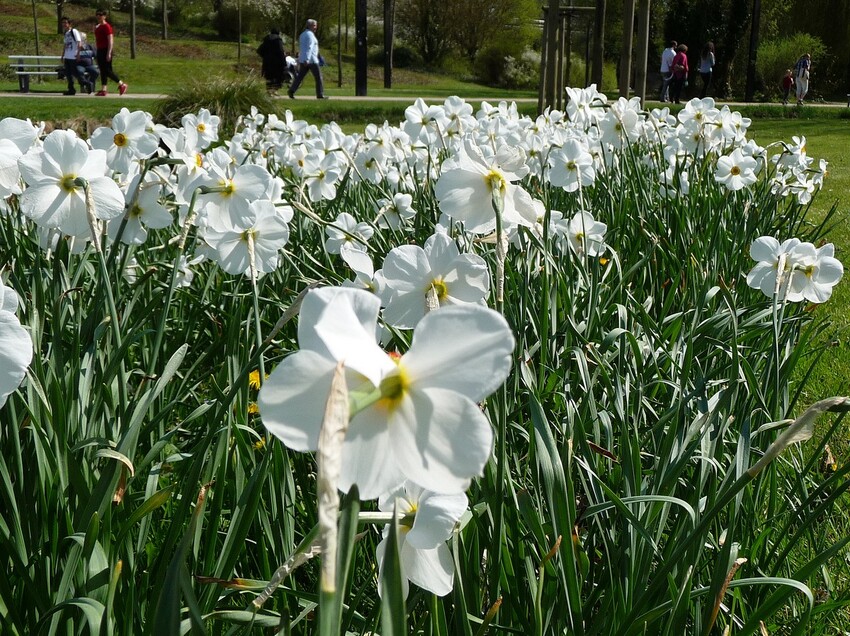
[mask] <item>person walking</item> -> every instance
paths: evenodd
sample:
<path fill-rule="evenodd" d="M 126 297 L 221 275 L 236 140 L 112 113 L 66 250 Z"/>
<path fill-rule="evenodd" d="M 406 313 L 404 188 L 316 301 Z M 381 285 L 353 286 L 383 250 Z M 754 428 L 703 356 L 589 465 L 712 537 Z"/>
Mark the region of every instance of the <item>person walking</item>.
<path fill-rule="evenodd" d="M 679 44 L 676 50 L 677 52 L 671 64 L 672 73 L 672 77 L 670 89 L 670 97 L 673 102 L 679 104 L 681 96 L 682 90 L 686 84 L 689 71 L 687 52 L 688 48 L 685 44 Z"/>
<path fill-rule="evenodd" d="M 803 105 L 803 101 L 807 94 L 809 87 L 809 82 L 811 66 L 811 53 L 804 53 L 798 60 L 795 65 L 795 75 L 797 106 Z"/>
<path fill-rule="evenodd" d="M 269 90 L 275 90 L 281 88 L 284 80 L 284 75 L 286 68 L 286 56 L 282 38 L 281 38 L 279 29 L 273 27 L 263 40 L 257 50 L 258 55 L 262 57 L 262 75 L 266 80 L 266 85 Z"/>
<path fill-rule="evenodd" d="M 794 85 L 793 71 L 791 69 L 787 69 L 782 79 L 781 84 L 782 89 L 783 93 L 783 105 L 787 105 L 791 89 Z"/>
<path fill-rule="evenodd" d="M 319 44 L 316 36 L 317 24 L 316 20 L 308 19 L 304 30 L 299 37 L 298 72 L 288 91 L 288 97 L 295 100 L 295 94 L 308 72 L 312 73 L 316 82 L 316 99 L 325 99 L 323 81 L 320 66 Z"/>
<path fill-rule="evenodd" d="M 107 20 L 108 14 L 105 9 L 99 9 L 96 13 L 98 23 L 95 28 L 96 53 L 102 87 L 96 96 L 106 96 L 108 92 L 108 80 L 111 79 L 118 83 L 119 95 L 124 95 L 128 87 L 115 73 L 112 66 L 114 37 L 114 30 Z"/>
<path fill-rule="evenodd" d="M 79 81 L 81 88 L 86 92 L 91 92 L 91 85 L 85 77 L 84 73 L 78 69 L 81 63 L 81 43 L 82 39 L 78 30 L 73 28 L 71 20 L 66 17 L 62 17 L 61 22 L 64 33 L 64 37 L 63 42 L 64 46 L 62 58 L 63 60 L 64 70 L 68 88 L 63 94 L 70 96 L 76 94 L 75 84 L 74 82 L 75 78 Z"/>
<path fill-rule="evenodd" d="M 700 58 L 699 73 L 702 80 L 702 88 L 700 98 L 705 98 L 712 79 L 713 67 L 715 64 L 715 48 L 713 42 L 709 41 L 704 46 Z"/>
<path fill-rule="evenodd" d="M 672 61 L 676 54 L 677 41 L 671 40 L 667 48 L 662 52 L 660 70 L 662 81 L 660 96 L 660 100 L 665 103 L 670 101 L 669 96 L 669 89 L 672 78 Z"/>

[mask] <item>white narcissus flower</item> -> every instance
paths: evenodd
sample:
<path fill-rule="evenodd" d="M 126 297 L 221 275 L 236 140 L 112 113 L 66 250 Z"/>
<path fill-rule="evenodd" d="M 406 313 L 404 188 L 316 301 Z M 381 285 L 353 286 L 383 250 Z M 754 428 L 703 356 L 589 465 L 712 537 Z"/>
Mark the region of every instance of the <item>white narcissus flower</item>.
<path fill-rule="evenodd" d="M 408 595 L 408 581 L 439 596 L 444 596 L 452 590 L 454 569 L 451 554 L 446 543 L 458 522 L 467 509 L 468 501 L 465 494 L 436 494 L 408 481 L 394 491 L 379 498 L 379 510 L 386 512 L 395 512 L 405 516 L 398 522 L 398 544 L 404 597 Z M 386 548 L 389 525 L 383 529 L 383 540 L 377 545 L 376 554 L 379 568 L 382 572 Z"/>
<path fill-rule="evenodd" d="M 491 425 L 477 404 L 503 384 L 509 371 L 515 339 L 501 314 L 477 305 L 453 306 L 429 313 L 418 324 L 409 350 L 396 361 L 375 343 L 380 301 L 369 292 L 348 288 L 325 288 L 309 292 L 302 303 L 298 333 L 300 350 L 284 359 L 261 388 L 258 401 L 264 425 L 288 447 L 301 452 L 316 450 L 330 386 L 338 362 L 343 361 L 350 395 L 365 400 L 351 419 L 343 445 L 340 489 L 347 492 L 356 483 L 363 499 L 375 498 L 408 480 L 437 493 L 457 493 L 466 490 L 472 477 L 480 474 L 491 453 L 493 438 Z"/>
<path fill-rule="evenodd" d="M 14 290 L 0 283 L 0 408 L 4 405 L 9 395 L 16 390 L 23 380 L 33 355 L 33 345 L 30 335 L 21 325 L 15 313 L 18 305 L 18 295 Z"/>
<path fill-rule="evenodd" d="M 401 329 L 412 329 L 422 318 L 428 310 L 427 298 L 430 292 L 441 306 L 455 304 L 482 303 L 489 290 L 489 273 L 486 263 L 480 256 L 473 254 L 461 254 L 455 242 L 445 233 L 437 232 L 426 241 L 424 249 L 414 245 L 402 245 L 390 251 L 384 261 L 382 271 L 385 285 L 382 295 L 382 301 L 385 306 L 384 319 L 388 324 Z"/>
<path fill-rule="evenodd" d="M 367 242 L 374 235 L 374 228 L 366 222 L 358 222 L 351 214 L 343 212 L 339 214 L 332 225 L 328 225 L 325 229 L 326 234 L 325 249 L 330 254 L 339 254 L 343 244 L 350 248 L 365 251 Z"/>
<path fill-rule="evenodd" d="M 126 196 L 128 208 L 124 216 L 126 220 L 125 226 L 120 239 L 122 243 L 140 245 L 144 243 L 147 237 L 147 228 L 160 229 L 167 227 L 173 222 L 172 214 L 159 202 L 161 191 L 161 184 L 155 180 L 150 180 L 142 185 L 134 202 L 133 202 L 139 178 L 135 177 L 128 190 Z M 112 241 L 116 239 L 124 217 L 119 216 L 110 221 L 107 228 L 108 235 Z"/>
<path fill-rule="evenodd" d="M 750 255 L 757 263 L 746 276 L 747 283 L 751 288 L 759 289 L 767 296 L 773 298 L 776 289 L 777 277 L 781 260 L 783 264 L 782 275 L 787 276 L 793 268 L 794 264 L 793 250 L 801 243 L 799 239 L 794 238 L 786 240 L 780 244 L 778 240 L 769 236 L 763 236 L 756 239 L 750 247 Z"/>
<path fill-rule="evenodd" d="M 822 303 L 829 299 L 833 288 L 843 276 L 843 266 L 834 256 L 834 246 L 829 243 L 817 249 L 813 244 L 794 238 L 789 239 L 780 244 L 778 240 L 769 236 L 763 236 L 754 241 L 750 249 L 750 256 L 758 262 L 747 275 L 747 282 L 750 287 L 761 290 L 766 296 L 773 298 L 778 290 L 780 299 L 795 302 L 806 300 L 813 303 Z M 777 290 L 777 277 L 781 272 L 782 277 Z"/>
<path fill-rule="evenodd" d="M 605 249 L 604 237 L 607 230 L 607 225 L 597 221 L 589 212 L 579 212 L 570 219 L 563 232 L 569 240 L 570 247 L 578 254 L 594 257 L 604 253 Z"/>
<path fill-rule="evenodd" d="M 595 181 L 596 173 L 593 163 L 593 158 L 584 142 L 576 139 L 568 139 L 562 147 L 551 151 L 548 159 L 549 169 L 549 180 L 552 185 L 561 187 L 568 192 L 573 192 L 582 187 L 588 187 Z"/>
<path fill-rule="evenodd" d="M 120 112 L 113 118 L 111 127 L 98 127 L 91 136 L 91 144 L 93 148 L 107 151 L 107 163 L 112 170 L 118 173 L 125 174 L 132 172 L 134 162 L 148 158 L 156 152 L 159 142 L 157 136 L 147 131 L 148 116 L 144 111 L 137 111 L 131 112 L 126 108 L 122 108 Z"/>
<path fill-rule="evenodd" d="M 513 183 L 523 178 L 528 172 L 523 152 L 503 146 L 494 156 L 486 157 L 478 147 L 468 141 L 458 151 L 457 155 L 443 163 L 440 177 L 434 187 L 441 211 L 464 224 L 466 231 L 478 234 L 489 234 L 495 229 L 496 223 L 493 201 L 497 199 L 502 209 L 502 217 L 506 224 L 513 224 L 531 227 L 536 221 L 536 212 L 530 195 L 523 189 Z"/>
<path fill-rule="evenodd" d="M 197 114 L 188 114 L 184 115 L 181 121 L 183 127 L 193 129 L 197 134 L 199 144 L 202 149 L 207 147 L 218 140 L 218 128 L 220 123 L 220 119 L 217 115 L 212 115 L 209 110 L 205 108 L 201 108 Z"/>
<path fill-rule="evenodd" d="M 18 165 L 18 160 L 22 155 L 20 149 L 11 141 L 7 139 L 0 139 L 0 200 L 4 199 L 14 194 L 21 194 L 22 190 L 20 186 L 20 171 Z"/>
<path fill-rule="evenodd" d="M 416 212 L 412 207 L 412 195 L 405 193 L 394 193 L 392 200 L 382 198 L 377 201 L 378 210 L 377 223 L 379 227 L 395 229 L 401 228 L 406 222 L 414 217 Z"/>
<path fill-rule="evenodd" d="M 288 222 L 293 218 L 293 210 L 289 205 L 277 209 L 271 201 L 261 200 L 249 203 L 249 215 L 244 218 L 244 226 L 235 227 L 225 230 L 209 229 L 204 232 L 204 239 L 215 251 L 214 257 L 223 270 L 231 274 L 250 274 L 250 265 L 249 238 L 253 239 L 254 247 L 254 266 L 258 275 L 273 272 L 280 264 L 280 251 L 289 239 Z"/>
<path fill-rule="evenodd" d="M 40 226 L 47 228 L 57 228 L 67 235 L 78 236 L 89 232 L 89 226 L 84 188 L 76 181 L 80 178 L 87 180 L 94 202 L 94 213 L 97 218 L 108 221 L 124 212 L 124 196 L 119 187 L 112 179 L 106 176 L 106 153 L 101 150 L 91 150 L 73 131 L 55 130 L 46 137 L 42 148 L 33 148 L 19 159 L 19 167 L 22 175 L 29 187 L 21 195 L 20 203 L 22 212 Z"/>
<path fill-rule="evenodd" d="M 802 298 L 812 303 L 824 303 L 831 297 L 832 289 L 840 280 L 843 276 L 843 265 L 834 256 L 834 246 L 830 242 L 815 250 L 814 256 L 802 265 L 795 268 L 791 275 L 791 288 L 797 291 Z"/>
<path fill-rule="evenodd" d="M 731 191 L 737 191 L 756 182 L 757 178 L 756 171 L 758 164 L 757 160 L 751 156 L 746 156 L 740 148 L 736 148 L 731 154 L 719 157 L 717 161 L 717 168 L 715 174 L 716 181 L 723 184 Z"/>
<path fill-rule="evenodd" d="M 341 175 L 341 170 L 337 159 L 333 154 L 328 154 L 322 160 L 319 165 L 315 167 L 314 171 L 306 175 L 305 184 L 308 189 L 311 201 L 316 202 L 323 200 L 330 200 L 336 197 L 336 184 Z"/>
<path fill-rule="evenodd" d="M 208 174 L 199 178 L 197 185 L 212 188 L 211 192 L 199 194 L 198 203 L 201 208 L 201 225 L 206 225 L 216 230 L 227 231 L 236 227 L 245 228 L 251 217 L 249 202 L 266 198 L 273 184 L 271 176 L 265 168 L 254 164 L 234 165 L 228 155 L 222 149 L 216 148 L 208 155 L 209 163 Z"/>

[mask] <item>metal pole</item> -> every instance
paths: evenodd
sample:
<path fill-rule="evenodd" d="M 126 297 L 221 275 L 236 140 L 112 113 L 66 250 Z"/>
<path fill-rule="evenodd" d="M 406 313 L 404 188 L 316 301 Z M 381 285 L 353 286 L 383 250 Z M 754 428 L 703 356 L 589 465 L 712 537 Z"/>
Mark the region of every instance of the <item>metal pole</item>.
<path fill-rule="evenodd" d="M 384 0 L 384 18 L 383 22 L 384 38 L 384 89 L 392 89 L 392 74 L 393 34 L 394 27 L 393 20 L 392 0 Z"/>
<path fill-rule="evenodd" d="M 355 9 L 355 32 L 356 36 L 355 49 L 355 96 L 365 96 L 367 93 L 367 0 L 356 0 Z"/>

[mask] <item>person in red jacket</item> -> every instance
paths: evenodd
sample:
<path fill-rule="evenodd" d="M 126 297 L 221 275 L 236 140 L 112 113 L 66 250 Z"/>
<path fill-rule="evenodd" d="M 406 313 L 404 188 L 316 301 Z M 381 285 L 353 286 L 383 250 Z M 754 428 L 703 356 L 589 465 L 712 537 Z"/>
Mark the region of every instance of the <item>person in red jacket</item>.
<path fill-rule="evenodd" d="M 96 52 L 97 60 L 101 78 L 102 88 L 97 94 L 99 96 L 107 96 L 108 87 L 108 80 L 112 79 L 118 83 L 119 95 L 124 95 L 127 89 L 127 84 L 121 81 L 114 71 L 112 66 L 113 50 L 113 28 L 107 21 L 107 10 L 101 9 L 96 12 L 98 24 L 95 28 Z"/>
<path fill-rule="evenodd" d="M 675 103 L 680 103 L 680 97 L 683 88 L 686 84 L 689 71 L 688 59 L 686 55 L 688 48 L 685 44 L 679 44 L 677 48 L 677 52 L 671 63 L 672 73 L 673 76 L 671 82 L 670 94 L 671 100 Z"/>

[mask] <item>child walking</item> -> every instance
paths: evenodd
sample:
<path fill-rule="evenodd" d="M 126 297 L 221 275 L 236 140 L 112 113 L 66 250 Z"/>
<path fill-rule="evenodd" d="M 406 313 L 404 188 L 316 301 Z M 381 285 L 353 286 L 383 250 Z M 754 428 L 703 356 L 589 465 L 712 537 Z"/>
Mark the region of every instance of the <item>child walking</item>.
<path fill-rule="evenodd" d="M 793 73 L 791 69 L 787 69 L 785 75 L 782 79 L 781 84 L 783 92 L 783 105 L 787 105 L 789 97 L 791 90 L 794 85 Z"/>

